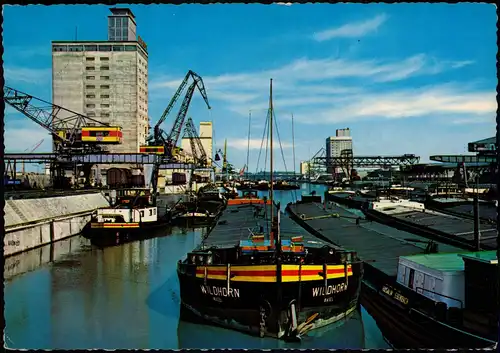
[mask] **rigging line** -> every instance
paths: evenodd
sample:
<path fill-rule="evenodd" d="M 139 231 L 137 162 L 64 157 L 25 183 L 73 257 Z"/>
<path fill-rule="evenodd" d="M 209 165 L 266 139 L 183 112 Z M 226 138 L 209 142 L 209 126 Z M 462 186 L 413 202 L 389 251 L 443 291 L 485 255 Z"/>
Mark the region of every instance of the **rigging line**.
<path fill-rule="evenodd" d="M 264 178 L 266 177 L 267 161 L 268 155 L 269 145 L 270 129 L 267 130 L 266 147 L 265 157 L 264 170 Z M 269 124 L 270 112 L 270 110 L 268 110 L 267 118 L 266 120 L 266 124 Z M 271 182 L 272 184 L 272 179 Z"/>
<path fill-rule="evenodd" d="M 265 124 L 262 138 L 261 142 L 261 146 L 259 152 L 258 159 L 256 167 L 256 175 L 257 173 L 260 162 L 260 159 L 262 151 L 264 140 L 267 128 L 267 116 L 266 118 L 266 124 Z"/>
<path fill-rule="evenodd" d="M 247 152 L 246 167 L 246 178 L 248 179 L 249 161 L 249 152 L 250 146 L 251 128 L 251 109 L 249 112 L 249 117 L 248 134 Z"/>
<path fill-rule="evenodd" d="M 280 147 L 281 153 L 283 160 L 285 171 L 286 172 L 288 172 L 287 169 L 286 163 L 283 150 L 281 141 L 278 127 L 276 115 L 273 112 L 273 114 L 275 121 L 275 126 L 279 143 Z"/>

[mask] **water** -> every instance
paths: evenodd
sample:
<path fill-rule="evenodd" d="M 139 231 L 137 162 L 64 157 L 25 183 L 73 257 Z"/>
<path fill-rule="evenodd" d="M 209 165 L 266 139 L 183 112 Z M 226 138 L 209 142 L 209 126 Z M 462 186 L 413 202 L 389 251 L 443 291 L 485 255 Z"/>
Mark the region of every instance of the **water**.
<path fill-rule="evenodd" d="M 314 333 L 314 337 L 305 337 L 300 344 L 291 344 L 267 338 L 261 339 L 230 330 L 185 322 L 179 320 L 179 291 L 176 270 L 176 262 L 201 241 L 203 229 L 185 229 L 171 228 L 152 235 L 156 238 L 100 249 L 90 246 L 85 238 L 75 237 L 7 259 L 5 265 L 5 341 L 8 348 L 49 349 L 127 348 L 132 349 L 222 348 L 251 348 L 255 349 L 278 348 L 357 348 L 389 348 L 374 321 L 364 309 L 339 327 L 326 327 Z M 284 205 L 302 193 L 309 192 L 309 186 L 305 186 L 303 190 L 295 192 L 278 191 L 275 196 Z M 324 188 L 317 186 L 310 186 L 320 194 Z"/>

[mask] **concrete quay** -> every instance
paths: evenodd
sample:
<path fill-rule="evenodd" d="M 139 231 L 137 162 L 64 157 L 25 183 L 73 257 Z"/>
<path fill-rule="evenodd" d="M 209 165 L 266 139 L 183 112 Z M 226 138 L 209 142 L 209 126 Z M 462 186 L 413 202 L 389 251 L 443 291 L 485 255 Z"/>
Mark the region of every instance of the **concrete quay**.
<path fill-rule="evenodd" d="M 80 233 L 85 225 L 90 221 L 91 215 L 98 208 L 110 206 L 106 198 L 102 193 L 34 199 L 6 200 L 4 211 L 5 232 L 4 241 L 4 256 L 6 257 L 61 240 Z"/>

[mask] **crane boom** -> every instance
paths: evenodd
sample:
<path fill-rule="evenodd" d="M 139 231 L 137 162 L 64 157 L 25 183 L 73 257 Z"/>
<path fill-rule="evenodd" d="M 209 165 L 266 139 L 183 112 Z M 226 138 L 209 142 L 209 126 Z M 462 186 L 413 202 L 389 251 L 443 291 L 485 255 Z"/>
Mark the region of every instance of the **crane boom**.
<path fill-rule="evenodd" d="M 10 87 L 4 86 L 4 101 L 33 121 L 52 133 L 55 137 L 69 143 L 75 142 L 81 132 L 81 127 L 88 125 L 90 121 L 96 125 L 107 126 L 110 124 L 103 123 L 57 105 L 48 102 L 17 90 Z M 60 131 L 67 131 L 64 136 L 60 134 Z M 61 113 L 69 116 L 62 118 L 60 117 Z"/>
<path fill-rule="evenodd" d="M 188 136 L 190 140 L 192 155 L 197 159 L 196 163 L 201 166 L 206 167 L 207 163 L 207 157 L 198 135 L 193 121 L 190 116 L 186 123 L 185 131 Z"/>
<path fill-rule="evenodd" d="M 206 102 L 209 109 L 210 107 L 203 82 L 202 78 L 192 70 L 189 70 L 174 95 L 171 99 L 168 105 L 157 123 L 154 128 L 154 134 L 153 139 L 157 144 L 166 142 L 163 136 L 163 132 L 160 127 L 166 119 L 169 114 L 185 88 L 191 76 L 196 84 Z"/>

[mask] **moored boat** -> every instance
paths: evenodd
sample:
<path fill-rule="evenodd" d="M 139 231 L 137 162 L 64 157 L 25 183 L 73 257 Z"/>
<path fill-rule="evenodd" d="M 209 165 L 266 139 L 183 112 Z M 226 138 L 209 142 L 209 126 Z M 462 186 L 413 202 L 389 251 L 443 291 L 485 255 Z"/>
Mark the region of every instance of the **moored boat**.
<path fill-rule="evenodd" d="M 112 238 L 120 238 L 124 237 L 128 238 L 136 236 L 148 230 L 166 225 L 169 220 L 166 216 L 159 217 L 157 207 L 151 205 L 151 195 L 148 189 L 130 189 L 123 192 L 123 195 L 117 197 L 116 204 L 109 207 L 97 209 L 95 213 L 82 231 L 82 235 L 92 240 L 102 240 Z"/>

